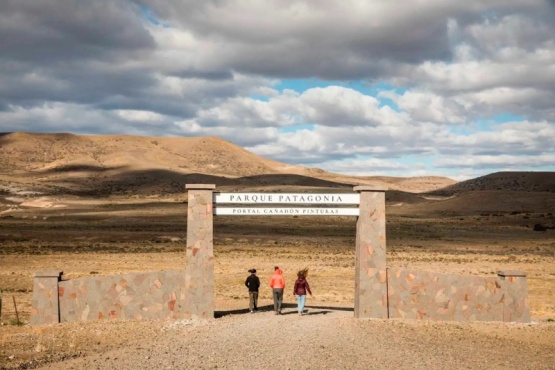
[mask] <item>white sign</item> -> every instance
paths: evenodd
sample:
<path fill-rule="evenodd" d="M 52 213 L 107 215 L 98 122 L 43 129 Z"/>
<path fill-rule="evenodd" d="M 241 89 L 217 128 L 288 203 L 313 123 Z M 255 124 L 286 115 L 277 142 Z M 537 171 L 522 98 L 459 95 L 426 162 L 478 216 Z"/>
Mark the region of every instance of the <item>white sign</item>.
<path fill-rule="evenodd" d="M 213 193 L 213 200 L 215 204 L 235 203 L 236 204 L 328 204 L 332 205 L 343 204 L 349 204 L 358 205 L 360 202 L 360 194 L 355 194 L 351 193 L 347 194 L 321 193 L 323 194 L 314 193 L 310 194 L 306 193 Z"/>
<path fill-rule="evenodd" d="M 340 216 L 359 216 L 359 208 L 303 208 L 281 207 L 274 208 L 274 207 L 263 208 L 247 207 L 214 207 L 214 215 L 240 215 L 242 216 L 246 215 L 275 216 L 287 216 L 291 215 L 308 216 L 327 216 L 331 215 Z"/>

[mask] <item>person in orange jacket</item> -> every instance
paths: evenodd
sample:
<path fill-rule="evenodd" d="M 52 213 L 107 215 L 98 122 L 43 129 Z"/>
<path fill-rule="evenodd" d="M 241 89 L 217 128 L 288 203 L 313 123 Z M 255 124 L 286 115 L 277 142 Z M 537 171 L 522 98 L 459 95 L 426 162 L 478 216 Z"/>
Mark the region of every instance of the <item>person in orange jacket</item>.
<path fill-rule="evenodd" d="M 281 314 L 281 310 L 283 299 L 283 294 L 285 286 L 285 281 L 283 275 L 283 271 L 277 266 L 273 269 L 275 270 L 270 280 L 270 286 L 273 292 L 274 310 L 276 315 Z"/>

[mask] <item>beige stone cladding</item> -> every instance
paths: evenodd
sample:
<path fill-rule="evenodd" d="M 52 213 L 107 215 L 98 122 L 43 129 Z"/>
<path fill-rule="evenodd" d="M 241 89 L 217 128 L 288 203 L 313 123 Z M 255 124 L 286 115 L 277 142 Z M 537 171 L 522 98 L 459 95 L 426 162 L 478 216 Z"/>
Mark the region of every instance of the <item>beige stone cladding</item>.
<path fill-rule="evenodd" d="M 31 324 L 38 325 L 70 321 L 81 321 L 111 319 L 209 319 L 214 317 L 213 193 L 216 185 L 204 184 L 188 184 L 187 237 L 185 270 L 130 274 L 108 277 L 93 277 L 61 281 L 62 271 L 48 271 L 35 274 L 32 303 Z M 386 238 L 385 189 L 368 186 L 358 186 L 353 189 L 360 193 L 359 216 L 357 222 L 355 264 L 355 293 L 354 316 L 358 318 L 392 318 L 452 321 L 499 321 L 530 322 L 530 315 L 526 275 L 518 271 L 502 271 L 495 277 L 460 276 L 400 269 L 388 269 L 386 262 Z"/>
<path fill-rule="evenodd" d="M 147 273 L 128 274 L 115 276 L 73 279 L 59 282 L 60 322 L 101 320 L 106 319 L 178 319 L 185 318 L 185 274 L 183 270 L 175 271 L 162 271 Z"/>
<path fill-rule="evenodd" d="M 44 271 L 35 273 L 34 277 L 31 316 L 30 325 L 42 325 L 59 323 L 59 314 L 58 285 L 63 273 L 62 271 Z"/>
<path fill-rule="evenodd" d="M 530 322 L 530 314 L 528 286 L 526 276 L 526 274 L 520 271 L 499 271 L 498 274 L 500 281 L 502 287 L 506 293 L 504 301 L 503 321 L 526 322 Z"/>
<path fill-rule="evenodd" d="M 186 264 L 186 318 L 194 318 L 209 319 L 214 317 L 214 265 L 213 242 L 213 190 L 216 185 L 194 184 L 187 184 L 188 194 L 187 231 Z"/>
<path fill-rule="evenodd" d="M 485 277 L 463 276 L 399 269 L 388 269 L 387 279 L 388 285 L 389 318 L 453 321 L 511 321 L 530 322 L 529 309 L 527 303 L 527 290 L 525 281 L 509 283 L 506 277 Z"/>
<path fill-rule="evenodd" d="M 360 193 L 359 216 L 357 221 L 355 263 L 355 299 L 354 316 L 358 318 L 387 318 L 387 294 L 386 265 L 386 240 L 385 189 L 366 186 L 358 186 L 353 189 Z"/>

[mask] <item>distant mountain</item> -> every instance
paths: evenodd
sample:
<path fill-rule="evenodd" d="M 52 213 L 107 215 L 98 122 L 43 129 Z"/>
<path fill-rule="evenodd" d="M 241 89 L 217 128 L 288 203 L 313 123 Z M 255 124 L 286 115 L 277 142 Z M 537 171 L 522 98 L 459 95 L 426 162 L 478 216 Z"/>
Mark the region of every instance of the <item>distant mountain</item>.
<path fill-rule="evenodd" d="M 24 194 L 25 193 L 93 195 L 122 194 L 158 194 L 183 192 L 185 183 L 212 183 L 223 189 L 242 189 L 261 190 L 276 187 L 292 189 L 329 188 L 351 188 L 356 185 L 368 185 L 383 186 L 393 190 L 416 193 L 435 190 L 454 184 L 454 180 L 443 177 L 422 177 L 410 178 L 388 177 L 357 177 L 326 172 L 320 169 L 286 164 L 261 157 L 227 141 L 213 137 L 188 138 L 184 137 L 149 137 L 118 135 L 77 135 L 64 133 L 46 134 L 15 132 L 0 134 L 0 192 Z"/>
<path fill-rule="evenodd" d="M 465 192 L 474 191 L 506 191 L 529 192 L 550 192 L 555 193 L 555 172 L 499 172 L 460 182 L 443 188 L 428 192 L 429 195 L 434 195 L 449 196 Z"/>

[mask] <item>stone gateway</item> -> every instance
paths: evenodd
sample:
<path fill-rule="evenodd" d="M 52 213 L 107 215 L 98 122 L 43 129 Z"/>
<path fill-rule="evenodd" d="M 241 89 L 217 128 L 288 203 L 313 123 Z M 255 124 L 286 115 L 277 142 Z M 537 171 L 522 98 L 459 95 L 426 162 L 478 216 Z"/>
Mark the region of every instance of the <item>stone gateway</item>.
<path fill-rule="evenodd" d="M 526 274 L 519 271 L 500 271 L 497 277 L 462 276 L 415 271 L 408 269 L 388 269 L 386 262 L 386 240 L 385 189 L 371 186 L 355 186 L 353 194 L 286 194 L 254 193 L 215 193 L 215 184 L 188 184 L 186 263 L 185 270 L 132 274 L 107 277 L 99 276 L 62 281 L 62 271 L 44 271 L 35 273 L 34 280 L 31 316 L 31 325 L 53 324 L 61 322 L 112 319 L 208 319 L 214 317 L 214 272 L 213 215 L 308 216 L 357 216 L 356 233 L 354 317 L 359 318 L 394 318 L 459 321 L 497 321 L 530 322 L 530 314 Z M 289 204 L 315 204 L 319 207 L 293 207 Z M 254 207 L 236 207 L 242 203 L 254 204 Z M 226 203 L 235 205 L 230 207 L 219 207 Z"/>

